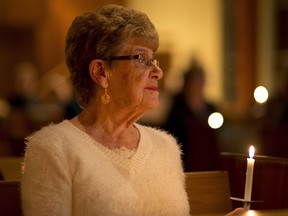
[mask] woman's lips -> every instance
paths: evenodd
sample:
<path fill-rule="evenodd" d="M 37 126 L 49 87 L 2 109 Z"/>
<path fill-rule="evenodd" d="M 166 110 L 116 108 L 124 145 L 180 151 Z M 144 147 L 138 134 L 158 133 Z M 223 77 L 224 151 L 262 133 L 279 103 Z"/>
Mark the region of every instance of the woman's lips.
<path fill-rule="evenodd" d="M 154 91 L 158 91 L 158 87 L 156 86 L 149 86 L 147 87 L 144 88 L 150 90 Z"/>

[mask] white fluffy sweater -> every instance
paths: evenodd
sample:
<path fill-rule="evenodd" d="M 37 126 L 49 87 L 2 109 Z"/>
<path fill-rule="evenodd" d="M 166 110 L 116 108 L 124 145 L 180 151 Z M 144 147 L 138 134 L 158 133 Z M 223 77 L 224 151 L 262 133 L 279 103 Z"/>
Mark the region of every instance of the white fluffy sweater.
<path fill-rule="evenodd" d="M 184 185 L 185 181 L 180 158 L 180 151 L 175 139 L 163 131 L 140 125 L 134 124 L 140 132 L 140 141 L 136 151 L 131 158 L 124 157 L 120 151 L 114 151 L 105 147 L 80 130 L 68 121 L 64 121 L 58 124 L 45 127 L 28 138 L 23 171 L 21 190 L 23 212 L 25 216 L 117 216 L 184 216 L 189 215 L 189 206 Z"/>

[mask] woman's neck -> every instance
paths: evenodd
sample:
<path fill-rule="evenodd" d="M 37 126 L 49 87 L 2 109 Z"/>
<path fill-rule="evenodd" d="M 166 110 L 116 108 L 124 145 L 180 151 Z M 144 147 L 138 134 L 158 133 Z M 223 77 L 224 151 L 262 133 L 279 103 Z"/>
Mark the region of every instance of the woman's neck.
<path fill-rule="evenodd" d="M 126 121 L 118 122 L 107 117 L 103 119 L 103 116 L 98 118 L 93 114 L 85 112 L 84 110 L 81 114 L 71 120 L 74 125 L 86 133 L 99 143 L 109 148 L 119 147 L 125 147 L 130 149 L 137 148 L 140 136 L 138 129 L 132 124 L 127 127 Z"/>

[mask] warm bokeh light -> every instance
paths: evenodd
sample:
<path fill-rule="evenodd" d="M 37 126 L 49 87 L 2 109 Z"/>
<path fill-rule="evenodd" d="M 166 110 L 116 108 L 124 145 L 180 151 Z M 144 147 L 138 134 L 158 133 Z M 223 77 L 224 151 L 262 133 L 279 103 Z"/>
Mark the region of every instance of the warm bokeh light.
<path fill-rule="evenodd" d="M 255 89 L 254 93 L 254 97 L 256 101 L 256 102 L 261 103 L 262 103 L 266 102 L 269 96 L 268 90 L 263 86 L 259 86 Z"/>
<path fill-rule="evenodd" d="M 224 123 L 224 119 L 221 113 L 217 112 L 215 112 L 211 114 L 208 119 L 208 123 L 211 128 L 216 129 L 220 128 L 223 124 Z"/>

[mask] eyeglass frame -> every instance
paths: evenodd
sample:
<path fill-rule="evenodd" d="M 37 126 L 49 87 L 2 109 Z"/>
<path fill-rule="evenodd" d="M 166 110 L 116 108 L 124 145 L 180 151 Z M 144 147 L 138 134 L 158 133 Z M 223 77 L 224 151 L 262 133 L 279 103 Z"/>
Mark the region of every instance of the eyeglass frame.
<path fill-rule="evenodd" d="M 111 56 L 101 59 L 105 61 L 123 60 L 138 60 L 139 63 L 141 63 L 149 67 L 150 67 L 152 63 L 154 65 L 158 67 L 159 67 L 159 60 L 153 59 L 152 59 L 148 56 L 149 55 L 145 53 L 141 53 L 136 55 L 118 56 Z M 141 62 L 140 62 L 141 58 L 141 56 L 145 56 L 150 60 L 145 63 Z"/>

